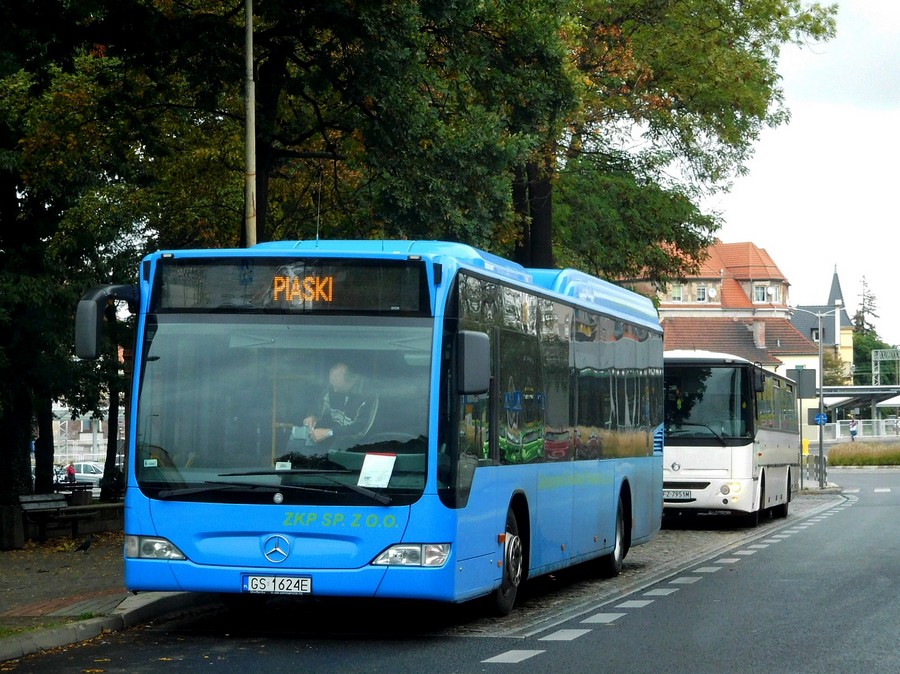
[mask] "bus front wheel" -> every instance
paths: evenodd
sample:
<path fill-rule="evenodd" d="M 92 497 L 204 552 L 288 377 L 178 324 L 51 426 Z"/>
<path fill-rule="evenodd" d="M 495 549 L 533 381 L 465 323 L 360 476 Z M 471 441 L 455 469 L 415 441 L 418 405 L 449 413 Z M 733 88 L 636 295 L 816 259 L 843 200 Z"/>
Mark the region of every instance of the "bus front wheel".
<path fill-rule="evenodd" d="M 515 603 L 519 586 L 522 581 L 524 573 L 524 553 L 522 541 L 519 535 L 518 523 L 514 512 L 510 508 L 506 518 L 502 579 L 500 587 L 495 590 L 492 597 L 494 613 L 499 616 L 504 616 L 510 613 Z"/>

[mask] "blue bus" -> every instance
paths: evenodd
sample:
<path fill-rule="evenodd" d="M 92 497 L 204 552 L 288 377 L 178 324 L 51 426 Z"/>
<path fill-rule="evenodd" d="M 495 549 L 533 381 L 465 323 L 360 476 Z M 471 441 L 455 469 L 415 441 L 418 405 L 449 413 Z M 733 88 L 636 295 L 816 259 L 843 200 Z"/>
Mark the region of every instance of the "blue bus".
<path fill-rule="evenodd" d="M 242 250 L 171 250 L 151 254 L 141 263 L 139 285 L 98 286 L 81 298 L 76 318 L 76 353 L 83 358 L 99 358 L 103 312 L 109 300 L 126 299 L 137 315 L 125 506 L 125 580 L 129 591 L 212 591 L 225 597 L 295 595 L 401 598 L 460 602 L 482 597 L 498 615 L 510 612 L 523 580 L 586 561 L 604 575 L 617 575 L 629 547 L 648 541 L 661 526 L 662 503 L 663 345 L 656 311 L 648 299 L 577 271 L 530 269 L 462 244 L 420 241 L 303 241 L 266 243 Z"/>

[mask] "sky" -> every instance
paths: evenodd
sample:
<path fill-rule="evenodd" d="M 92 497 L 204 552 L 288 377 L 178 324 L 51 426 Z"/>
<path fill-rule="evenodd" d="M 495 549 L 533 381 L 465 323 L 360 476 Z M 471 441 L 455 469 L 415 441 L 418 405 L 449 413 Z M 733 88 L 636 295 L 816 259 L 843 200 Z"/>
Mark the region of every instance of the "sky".
<path fill-rule="evenodd" d="M 724 224 L 717 237 L 725 243 L 752 242 L 767 251 L 790 284 L 789 305 L 825 305 L 836 268 L 847 308 L 851 318 L 861 304 L 863 278 L 875 301 L 877 318 L 870 319 L 881 339 L 891 345 L 900 345 L 900 216 L 900 16 L 900 0 L 838 0 L 837 35 L 830 43 L 784 48 L 778 65 L 791 122 L 776 129 L 764 131 L 748 164 L 749 174 L 736 179 L 730 192 L 704 204 L 722 215 Z"/>

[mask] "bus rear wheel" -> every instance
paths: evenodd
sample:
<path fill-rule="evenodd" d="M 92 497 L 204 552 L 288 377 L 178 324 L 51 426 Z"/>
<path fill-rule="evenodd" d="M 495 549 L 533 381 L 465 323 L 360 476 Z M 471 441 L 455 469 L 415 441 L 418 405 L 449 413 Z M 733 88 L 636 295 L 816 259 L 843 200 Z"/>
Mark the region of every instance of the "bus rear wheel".
<path fill-rule="evenodd" d="M 494 591 L 492 598 L 493 612 L 499 616 L 506 616 L 513 610 L 519 587 L 524 577 L 524 550 L 515 514 L 511 509 L 507 512 L 505 531 L 503 570 L 501 585 Z"/>
<path fill-rule="evenodd" d="M 772 514 L 774 518 L 779 519 L 787 518 L 789 513 L 789 504 L 792 498 L 791 489 L 791 476 L 788 472 L 784 498 L 782 502 L 772 508 Z"/>
<path fill-rule="evenodd" d="M 621 571 L 625 555 L 627 551 L 625 536 L 625 530 L 624 507 L 621 496 L 618 501 L 615 525 L 615 537 L 613 549 L 610 553 L 601 557 L 597 560 L 596 565 L 598 575 L 604 578 L 612 578 L 619 575 Z"/>

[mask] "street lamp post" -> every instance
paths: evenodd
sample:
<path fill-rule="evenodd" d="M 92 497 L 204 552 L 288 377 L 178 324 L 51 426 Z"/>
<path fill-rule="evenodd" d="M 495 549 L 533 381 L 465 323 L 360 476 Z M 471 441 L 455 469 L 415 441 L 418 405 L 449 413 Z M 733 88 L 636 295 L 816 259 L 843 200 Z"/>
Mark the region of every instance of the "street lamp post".
<path fill-rule="evenodd" d="M 817 320 L 819 384 L 818 390 L 819 406 L 817 418 L 818 434 L 818 476 L 819 488 L 825 488 L 825 464 L 823 444 L 824 422 L 818 421 L 824 418 L 824 355 L 823 326 L 822 321 L 823 317 L 836 314 L 841 308 L 841 300 L 836 300 L 834 309 L 824 312 L 814 312 L 799 308 L 794 308 L 796 310 L 816 316 Z M 836 328 L 835 339 L 839 344 L 839 335 Z"/>
<path fill-rule="evenodd" d="M 824 351 L 822 325 L 822 319 L 825 314 L 817 313 L 818 347 L 819 387 L 819 416 L 817 421 L 818 431 L 818 473 L 819 489 L 825 488 L 825 475 L 823 443 L 824 423 L 819 421 L 823 418 L 824 412 Z"/>

